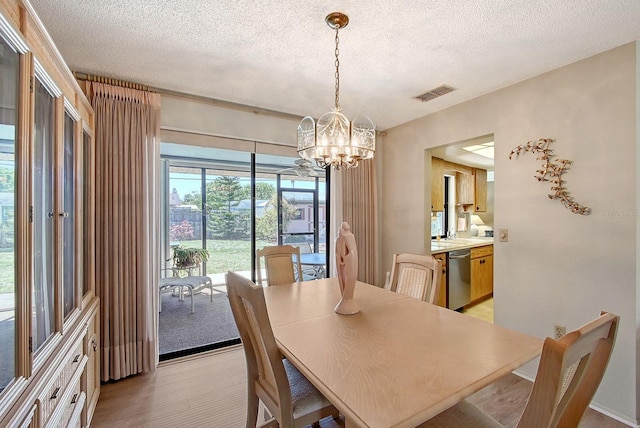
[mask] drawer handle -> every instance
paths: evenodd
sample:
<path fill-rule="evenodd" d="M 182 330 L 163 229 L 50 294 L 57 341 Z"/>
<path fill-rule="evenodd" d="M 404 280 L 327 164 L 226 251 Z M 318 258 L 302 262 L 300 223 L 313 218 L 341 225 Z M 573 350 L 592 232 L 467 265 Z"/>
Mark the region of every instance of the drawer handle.
<path fill-rule="evenodd" d="M 80 354 L 78 354 L 78 356 L 77 354 L 73 360 L 73 363 L 77 363 L 78 362 L 80 358 Z"/>
<path fill-rule="evenodd" d="M 73 395 L 71 402 L 71 404 L 75 404 L 77 401 L 78 394 L 77 393 Z"/>
<path fill-rule="evenodd" d="M 96 352 L 97 348 L 97 342 L 95 338 L 94 339 L 93 337 L 92 342 L 93 351 Z"/>
<path fill-rule="evenodd" d="M 58 394 L 60 390 L 60 387 L 56 387 L 50 399 L 53 400 L 58 398 Z"/>

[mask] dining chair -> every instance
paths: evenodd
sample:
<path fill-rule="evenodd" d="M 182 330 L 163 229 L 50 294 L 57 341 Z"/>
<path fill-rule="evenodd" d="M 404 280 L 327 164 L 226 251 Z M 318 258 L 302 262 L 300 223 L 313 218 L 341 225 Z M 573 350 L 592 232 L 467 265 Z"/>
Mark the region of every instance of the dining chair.
<path fill-rule="evenodd" d="M 411 297 L 433 304 L 437 303 L 439 295 L 442 268 L 441 261 L 430 255 L 425 255 L 406 253 L 394 254 L 391 273 L 389 274 L 384 288 Z"/>
<path fill-rule="evenodd" d="M 264 288 L 235 273 L 229 271 L 226 276 L 226 285 L 231 308 L 242 342 L 246 358 L 248 399 L 246 428 L 256 428 L 259 400 L 261 400 L 272 416 L 272 420 L 260 426 L 279 426 L 285 428 L 301 427 L 312 424 L 327 416 L 339 414 L 337 410 L 279 351 L 271 327 L 264 296 Z"/>
<path fill-rule="evenodd" d="M 300 276 L 302 271 L 300 260 L 300 248 L 289 245 L 284 245 L 280 246 L 265 246 L 264 248 L 257 250 L 257 280 L 260 285 L 265 285 L 263 282 L 261 261 L 264 259 L 264 265 L 266 276 L 266 283 L 270 286 L 274 285 L 289 284 L 300 280 Z"/>
<path fill-rule="evenodd" d="M 614 345 L 619 320 L 619 316 L 610 313 L 602 312 L 598 318 L 556 340 L 548 337 L 544 342 L 539 366 L 532 390 L 524 411 L 517 425 L 520 428 L 557 427 L 577 427 L 587 407 L 590 403 L 602 379 Z M 422 428 L 431 427 L 445 428 L 462 426 L 485 427 L 502 427 L 499 423 L 466 400 L 418 426 Z"/>

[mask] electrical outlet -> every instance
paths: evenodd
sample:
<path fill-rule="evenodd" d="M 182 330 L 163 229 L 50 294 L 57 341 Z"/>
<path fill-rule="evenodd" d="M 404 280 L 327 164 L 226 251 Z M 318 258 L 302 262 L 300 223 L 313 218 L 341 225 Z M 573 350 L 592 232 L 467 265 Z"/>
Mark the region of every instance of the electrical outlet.
<path fill-rule="evenodd" d="M 566 327 L 561 325 L 554 325 L 554 337 L 556 340 L 561 338 L 562 337 L 566 334 Z"/>

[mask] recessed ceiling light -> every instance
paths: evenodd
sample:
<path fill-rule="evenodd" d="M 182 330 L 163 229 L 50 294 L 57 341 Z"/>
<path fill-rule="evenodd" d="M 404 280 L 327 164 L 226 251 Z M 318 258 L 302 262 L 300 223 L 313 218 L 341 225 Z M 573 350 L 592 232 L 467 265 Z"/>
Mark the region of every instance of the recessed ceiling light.
<path fill-rule="evenodd" d="M 463 147 L 463 149 L 468 151 L 490 159 L 494 159 L 494 141 L 491 142 Z"/>

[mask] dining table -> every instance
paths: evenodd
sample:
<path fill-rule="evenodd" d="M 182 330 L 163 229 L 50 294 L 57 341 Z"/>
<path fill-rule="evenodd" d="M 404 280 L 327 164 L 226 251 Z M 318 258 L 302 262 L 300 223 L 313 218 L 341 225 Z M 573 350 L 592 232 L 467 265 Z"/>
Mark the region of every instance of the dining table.
<path fill-rule="evenodd" d="M 329 278 L 264 288 L 264 293 L 270 321 L 279 350 L 345 417 L 345 426 L 378 428 L 415 427 L 538 356 L 542 348 L 543 340 L 535 337 L 358 281 L 353 296 L 361 311 L 353 315 L 339 315 L 333 311 L 341 296 L 337 278 Z"/>

